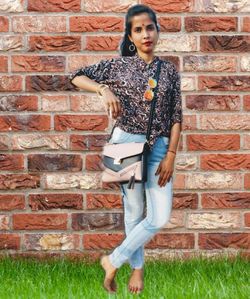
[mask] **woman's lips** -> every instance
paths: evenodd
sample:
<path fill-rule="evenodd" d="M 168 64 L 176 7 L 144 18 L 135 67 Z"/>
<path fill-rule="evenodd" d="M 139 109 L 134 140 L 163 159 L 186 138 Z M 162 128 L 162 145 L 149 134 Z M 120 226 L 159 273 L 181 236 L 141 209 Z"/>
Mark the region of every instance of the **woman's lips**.
<path fill-rule="evenodd" d="M 153 43 L 151 42 L 145 42 L 147 43 L 143 43 L 143 45 L 149 46 Z"/>

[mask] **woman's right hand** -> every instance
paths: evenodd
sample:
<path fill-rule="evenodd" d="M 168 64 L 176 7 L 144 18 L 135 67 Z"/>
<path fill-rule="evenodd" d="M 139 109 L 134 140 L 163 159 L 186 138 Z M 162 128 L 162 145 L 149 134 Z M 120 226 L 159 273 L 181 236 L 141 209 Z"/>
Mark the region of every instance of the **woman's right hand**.
<path fill-rule="evenodd" d="M 115 95 L 109 88 L 105 88 L 102 93 L 102 97 L 105 107 L 106 111 L 110 112 L 112 116 L 112 118 L 116 119 L 119 115 L 121 112 L 121 106 L 120 101 Z"/>

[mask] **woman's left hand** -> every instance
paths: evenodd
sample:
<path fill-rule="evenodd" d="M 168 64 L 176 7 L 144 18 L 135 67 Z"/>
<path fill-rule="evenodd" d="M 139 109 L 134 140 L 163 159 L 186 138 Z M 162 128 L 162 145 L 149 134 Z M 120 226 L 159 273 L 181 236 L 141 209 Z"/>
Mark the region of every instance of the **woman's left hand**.
<path fill-rule="evenodd" d="M 156 175 L 160 174 L 159 178 L 158 183 L 160 187 L 165 186 L 167 182 L 169 182 L 172 176 L 174 169 L 174 164 L 175 156 L 170 155 L 166 155 L 161 161 L 155 174 Z"/>

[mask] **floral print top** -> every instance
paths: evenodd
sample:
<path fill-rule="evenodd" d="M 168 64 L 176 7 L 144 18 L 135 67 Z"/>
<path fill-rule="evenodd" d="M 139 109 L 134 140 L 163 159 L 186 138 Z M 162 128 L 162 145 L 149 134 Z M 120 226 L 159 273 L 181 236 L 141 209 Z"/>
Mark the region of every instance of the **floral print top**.
<path fill-rule="evenodd" d="M 129 133 L 140 134 L 146 134 L 150 112 L 151 102 L 144 99 L 144 93 L 147 88 L 149 77 L 155 77 L 159 56 L 155 56 L 152 62 L 148 64 L 137 53 L 133 56 L 123 56 L 102 60 L 98 63 L 77 69 L 69 75 L 69 79 L 72 81 L 74 77 L 84 75 L 97 82 L 107 84 L 111 90 L 120 101 L 121 107 L 121 113 L 116 119 L 114 127 L 118 126 L 123 130 Z M 181 123 L 181 131 L 183 118 L 182 109 L 182 99 L 180 85 L 180 75 L 173 63 L 167 60 L 162 60 L 161 70 L 158 83 L 157 101 L 156 102 L 154 116 L 151 128 L 151 132 L 149 140 L 149 145 L 151 150 L 158 136 L 163 136 L 170 137 L 171 126 L 175 123 Z"/>

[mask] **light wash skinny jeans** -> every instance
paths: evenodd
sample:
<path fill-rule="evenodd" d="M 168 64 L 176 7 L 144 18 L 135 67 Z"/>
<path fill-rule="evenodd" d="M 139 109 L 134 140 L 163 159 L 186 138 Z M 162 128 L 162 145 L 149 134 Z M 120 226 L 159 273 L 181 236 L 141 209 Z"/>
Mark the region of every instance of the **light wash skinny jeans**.
<path fill-rule="evenodd" d="M 126 238 L 123 241 L 109 256 L 110 262 L 114 267 L 119 268 L 124 262 L 128 261 L 132 269 L 137 269 L 142 268 L 144 263 L 144 244 L 148 242 L 169 220 L 171 215 L 173 194 L 172 190 L 173 182 L 173 178 L 162 187 L 158 185 L 159 174 L 155 176 L 155 174 L 160 162 L 164 157 L 167 151 L 169 142 L 169 138 L 161 135 L 156 141 L 148 157 L 148 179 L 146 183 L 135 182 L 134 189 L 127 189 L 127 183 L 120 183 L 124 209 L 124 222 Z M 146 142 L 146 135 L 140 134 L 134 134 L 128 133 L 117 127 L 113 131 L 112 138 L 108 141 L 111 143 L 140 142 Z M 144 189 L 146 194 L 146 201 L 147 213 L 145 218 L 143 220 L 144 204 Z"/>

